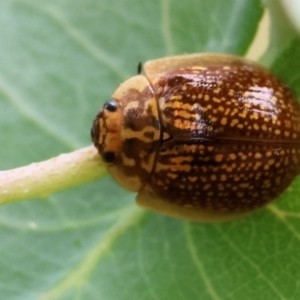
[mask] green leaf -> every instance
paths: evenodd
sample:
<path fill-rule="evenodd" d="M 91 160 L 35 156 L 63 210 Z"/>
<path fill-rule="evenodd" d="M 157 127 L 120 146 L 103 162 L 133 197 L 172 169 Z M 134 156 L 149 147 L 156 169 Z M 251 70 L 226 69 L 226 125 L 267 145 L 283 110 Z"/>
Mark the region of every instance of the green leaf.
<path fill-rule="evenodd" d="M 271 69 L 278 77 L 282 78 L 287 85 L 295 91 L 296 95 L 300 96 L 300 37 L 296 37 L 296 38 L 292 40 L 286 48 L 277 56 L 276 60 L 272 63 Z"/>
<path fill-rule="evenodd" d="M 34 200 L 0 207 L 0 294 L 3 299 L 203 299 L 300 299 L 300 290 L 296 280 L 300 278 L 299 257 L 300 224 L 299 179 L 287 190 L 280 200 L 242 220 L 219 224 L 200 224 L 177 220 L 142 210 L 133 203 L 135 195 L 121 189 L 108 177 L 97 182 L 52 195 L 46 201 Z M 23 0 L 9 1 L 1 0 L 0 5 L 0 117 L 1 169 L 12 168 L 48 158 L 90 144 L 89 130 L 97 110 L 123 80 L 135 74 L 138 62 L 167 55 L 189 52 L 212 51 L 244 54 L 253 39 L 262 14 L 262 8 L 258 0 L 177 1 L 173 0 L 152 1 L 64 0 Z M 278 48 L 274 68 L 276 72 L 285 64 L 279 60 L 282 50 Z M 292 55 L 286 69 L 300 59 Z M 292 82 L 284 71 L 283 79 Z"/>
<path fill-rule="evenodd" d="M 266 65 L 270 66 L 277 57 L 291 42 L 291 41 L 297 37 L 297 34 L 294 27 L 289 19 L 287 14 L 283 6 L 283 3 L 280 3 L 280 0 L 262 0 L 268 9 L 270 16 L 271 26 L 269 35 L 270 35 L 268 50 L 263 56 L 260 60 L 262 62 Z M 290 10 L 294 4 L 290 1 L 285 3 L 286 6 L 290 5 Z"/>

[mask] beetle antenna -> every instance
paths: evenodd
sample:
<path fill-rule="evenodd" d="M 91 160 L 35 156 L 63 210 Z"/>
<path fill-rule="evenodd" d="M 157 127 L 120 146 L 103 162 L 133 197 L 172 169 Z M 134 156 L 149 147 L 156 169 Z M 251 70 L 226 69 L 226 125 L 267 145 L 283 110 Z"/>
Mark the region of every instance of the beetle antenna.
<path fill-rule="evenodd" d="M 142 71 L 142 66 L 143 68 L 142 62 L 139 62 L 137 67 L 137 71 L 138 75 L 140 75 Z"/>

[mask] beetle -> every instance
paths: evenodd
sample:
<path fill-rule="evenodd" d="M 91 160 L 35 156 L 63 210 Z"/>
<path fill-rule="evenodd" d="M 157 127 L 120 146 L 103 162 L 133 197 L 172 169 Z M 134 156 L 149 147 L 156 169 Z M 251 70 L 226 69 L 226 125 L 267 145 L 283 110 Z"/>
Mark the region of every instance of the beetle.
<path fill-rule="evenodd" d="M 223 54 L 209 54 L 205 53 L 168 57 L 146 62 L 143 67 L 144 73 L 130 78 L 120 85 L 96 116 L 91 131 L 92 140 L 106 164 L 109 172 L 124 188 L 138 193 L 136 202 L 143 207 L 175 217 L 196 221 L 221 221 L 228 220 L 244 215 L 265 205 L 280 195 L 290 184 L 300 170 L 300 107 L 292 91 L 266 69 L 257 63 L 241 57 Z"/>

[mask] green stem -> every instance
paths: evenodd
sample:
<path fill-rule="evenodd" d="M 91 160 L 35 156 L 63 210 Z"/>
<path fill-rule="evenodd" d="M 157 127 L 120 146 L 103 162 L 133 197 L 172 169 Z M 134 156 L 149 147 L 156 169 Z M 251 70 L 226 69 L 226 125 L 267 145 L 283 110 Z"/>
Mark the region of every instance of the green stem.
<path fill-rule="evenodd" d="M 14 169 L 0 172 L 0 204 L 6 204 L 27 199 L 38 198 L 45 198 L 56 192 L 90 182 L 98 178 L 102 177 L 106 174 L 106 170 L 94 146 L 90 146 L 67 154 L 63 154 L 45 161 Z"/>

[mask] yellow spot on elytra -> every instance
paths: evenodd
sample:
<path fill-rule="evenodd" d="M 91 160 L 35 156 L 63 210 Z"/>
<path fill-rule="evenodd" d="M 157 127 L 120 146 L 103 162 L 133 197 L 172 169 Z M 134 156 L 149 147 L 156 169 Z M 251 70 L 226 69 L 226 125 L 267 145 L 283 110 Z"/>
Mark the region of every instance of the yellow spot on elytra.
<path fill-rule="evenodd" d="M 248 98 L 250 94 L 249 91 L 245 91 L 243 95 L 245 98 Z"/>
<path fill-rule="evenodd" d="M 231 109 L 229 108 L 227 108 L 224 114 L 224 115 L 228 115 L 230 113 Z"/>
<path fill-rule="evenodd" d="M 221 101 L 221 99 L 214 97 L 213 98 L 213 102 L 220 103 Z"/>
<path fill-rule="evenodd" d="M 266 154 L 267 158 L 268 157 L 272 156 L 272 152 L 271 151 L 267 151 Z"/>
<path fill-rule="evenodd" d="M 218 184 L 218 190 L 223 191 L 225 188 L 223 184 Z M 221 193 L 220 192 L 220 194 L 221 194 Z"/>
<path fill-rule="evenodd" d="M 253 123 L 253 127 L 255 130 L 259 130 L 259 125 L 255 123 L 254 125 Z"/>
<path fill-rule="evenodd" d="M 244 163 L 242 163 L 239 165 L 240 169 L 241 169 L 245 168 L 246 164 L 247 163 L 242 162 Z"/>
<path fill-rule="evenodd" d="M 261 172 L 257 172 L 255 178 L 257 180 L 261 178 L 262 174 Z"/>
<path fill-rule="evenodd" d="M 205 176 L 201 176 L 200 178 L 201 182 L 207 182 L 207 177 Z"/>
<path fill-rule="evenodd" d="M 222 181 L 226 181 L 227 180 L 227 176 L 224 174 L 223 173 L 220 177 L 221 182 Z"/>
<path fill-rule="evenodd" d="M 219 86 L 217 89 L 216 87 L 213 91 L 213 93 L 217 94 L 220 93 L 221 89 Z"/>
<path fill-rule="evenodd" d="M 275 159 L 270 159 L 268 162 L 269 165 L 273 165 L 275 163 Z"/>
<path fill-rule="evenodd" d="M 281 182 L 281 178 L 280 177 L 276 177 L 275 182 L 278 186 Z"/>
<path fill-rule="evenodd" d="M 210 177 L 211 181 L 216 181 L 217 177 L 216 175 L 212 174 Z"/>
<path fill-rule="evenodd" d="M 190 176 L 188 177 L 189 181 L 194 182 L 196 182 L 198 178 L 197 176 Z"/>
<path fill-rule="evenodd" d="M 236 158 L 237 158 L 235 153 L 231 153 L 230 152 L 229 157 L 231 160 L 236 160 Z"/>
<path fill-rule="evenodd" d="M 264 123 L 261 127 L 262 130 L 265 131 L 267 130 L 267 127 Z"/>
<path fill-rule="evenodd" d="M 227 123 L 227 118 L 224 118 L 224 116 L 221 120 L 221 124 L 224 125 L 228 124 Z"/>
<path fill-rule="evenodd" d="M 178 119 L 176 119 L 174 123 L 174 125 L 176 128 L 183 129 L 184 127 L 183 122 L 182 124 L 182 120 Z"/>
<path fill-rule="evenodd" d="M 269 188 L 271 185 L 271 184 L 270 180 L 265 180 L 263 183 L 263 187 Z"/>
<path fill-rule="evenodd" d="M 280 155 L 283 155 L 281 156 L 285 155 L 285 150 L 282 149 L 280 152 Z"/>
<path fill-rule="evenodd" d="M 215 161 L 217 162 L 221 162 L 224 156 L 223 154 L 217 154 L 215 157 Z"/>
<path fill-rule="evenodd" d="M 205 94 L 204 99 L 205 101 L 209 101 L 210 99 L 209 95 L 207 94 Z"/>
<path fill-rule="evenodd" d="M 233 179 L 235 182 L 240 181 L 241 178 L 238 176 L 234 176 Z"/>
<path fill-rule="evenodd" d="M 231 127 L 234 127 L 237 123 L 238 125 L 239 120 L 237 119 L 233 119 L 230 124 Z"/>
<path fill-rule="evenodd" d="M 287 120 L 285 120 L 284 123 L 285 123 L 285 127 L 290 128 L 291 126 L 291 121 Z"/>
<path fill-rule="evenodd" d="M 276 135 L 280 135 L 281 131 L 278 129 L 276 129 L 275 132 Z"/>
<path fill-rule="evenodd" d="M 236 108 L 234 108 L 231 113 L 230 115 L 233 116 L 238 113 L 238 109 Z"/>
<path fill-rule="evenodd" d="M 271 100 L 269 101 L 272 102 L 274 105 L 277 101 L 277 97 L 276 96 L 272 96 Z"/>
<path fill-rule="evenodd" d="M 182 95 L 175 95 L 171 97 L 172 102 L 174 100 L 182 100 L 183 96 L 182 98 Z"/>
<path fill-rule="evenodd" d="M 232 89 L 231 88 L 228 92 L 229 97 L 230 96 L 234 96 L 234 90 Z"/>
<path fill-rule="evenodd" d="M 172 179 L 176 179 L 178 176 L 178 174 L 174 173 L 172 173 L 168 172 L 167 174 L 167 178 L 168 177 Z"/>
<path fill-rule="evenodd" d="M 241 112 L 237 115 L 240 117 L 245 118 L 247 117 L 247 111 L 245 110 Z"/>
<path fill-rule="evenodd" d="M 226 169 L 227 172 L 229 173 L 233 171 L 233 170 L 232 166 L 228 166 Z"/>
<path fill-rule="evenodd" d="M 254 157 L 257 159 L 258 159 L 262 158 L 262 154 L 259 152 L 257 152 Z"/>
<path fill-rule="evenodd" d="M 263 164 L 260 162 L 256 162 L 253 168 L 255 170 L 256 170 Z"/>
<path fill-rule="evenodd" d="M 175 116 L 184 117 L 182 118 L 189 119 L 191 116 L 191 114 L 187 111 L 183 109 L 179 110 L 176 110 L 174 113 Z"/>
<path fill-rule="evenodd" d="M 249 183 L 242 183 L 238 185 L 242 188 L 246 188 L 249 187 Z"/>
<path fill-rule="evenodd" d="M 211 186 L 211 184 L 207 184 L 203 186 L 203 190 L 208 190 Z"/>

